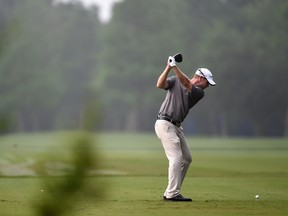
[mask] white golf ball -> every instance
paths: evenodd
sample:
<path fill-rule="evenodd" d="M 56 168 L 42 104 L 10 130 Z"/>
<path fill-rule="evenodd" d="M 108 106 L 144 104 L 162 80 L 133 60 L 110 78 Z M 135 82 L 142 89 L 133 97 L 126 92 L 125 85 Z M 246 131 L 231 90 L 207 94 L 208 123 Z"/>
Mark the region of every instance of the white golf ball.
<path fill-rule="evenodd" d="M 261 196 L 257 195 L 254 197 L 258 200 L 260 197 Z"/>

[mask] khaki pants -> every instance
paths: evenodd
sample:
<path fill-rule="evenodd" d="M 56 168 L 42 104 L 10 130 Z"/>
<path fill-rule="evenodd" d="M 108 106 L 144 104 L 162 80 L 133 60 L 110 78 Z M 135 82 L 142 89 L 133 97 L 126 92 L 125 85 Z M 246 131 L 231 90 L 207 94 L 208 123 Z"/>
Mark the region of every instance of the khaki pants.
<path fill-rule="evenodd" d="M 182 127 L 178 127 L 167 121 L 163 120 L 157 120 L 155 124 L 155 130 L 157 137 L 161 140 L 166 156 L 169 161 L 168 178 L 168 185 L 164 194 L 165 198 L 172 198 L 180 194 L 180 188 L 182 184 L 190 164 L 192 162 L 192 158 L 189 146 L 184 135 Z"/>

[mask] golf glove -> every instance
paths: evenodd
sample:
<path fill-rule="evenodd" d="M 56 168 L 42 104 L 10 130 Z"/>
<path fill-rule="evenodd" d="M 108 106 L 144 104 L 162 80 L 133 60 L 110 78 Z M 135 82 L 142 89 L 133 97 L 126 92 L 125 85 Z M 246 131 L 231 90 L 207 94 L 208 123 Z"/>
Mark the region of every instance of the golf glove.
<path fill-rule="evenodd" d="M 169 55 L 168 61 L 170 66 L 172 67 L 176 66 L 176 62 L 174 57 L 170 56 Z"/>

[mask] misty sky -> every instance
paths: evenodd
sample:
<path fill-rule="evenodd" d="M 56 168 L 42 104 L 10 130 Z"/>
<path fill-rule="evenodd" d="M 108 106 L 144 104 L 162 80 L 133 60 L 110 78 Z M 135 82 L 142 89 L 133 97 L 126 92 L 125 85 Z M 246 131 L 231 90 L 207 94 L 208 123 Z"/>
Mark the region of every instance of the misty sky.
<path fill-rule="evenodd" d="M 77 1 L 81 2 L 84 6 L 88 8 L 92 6 L 97 6 L 99 9 L 99 19 L 103 22 L 108 22 L 110 19 L 112 15 L 112 10 L 113 4 L 117 2 L 121 2 L 122 0 L 84 0 L 53 0 L 54 5 L 55 4 L 60 3 L 68 3 L 72 1 Z"/>

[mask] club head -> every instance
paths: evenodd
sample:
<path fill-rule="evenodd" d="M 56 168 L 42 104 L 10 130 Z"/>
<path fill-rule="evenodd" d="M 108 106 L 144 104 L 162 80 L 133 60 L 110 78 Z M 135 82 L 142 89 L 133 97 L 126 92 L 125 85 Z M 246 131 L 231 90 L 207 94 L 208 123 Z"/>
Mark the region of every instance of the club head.
<path fill-rule="evenodd" d="M 175 61 L 179 63 L 183 61 L 183 57 L 181 53 L 178 53 L 173 56 L 175 60 Z"/>

